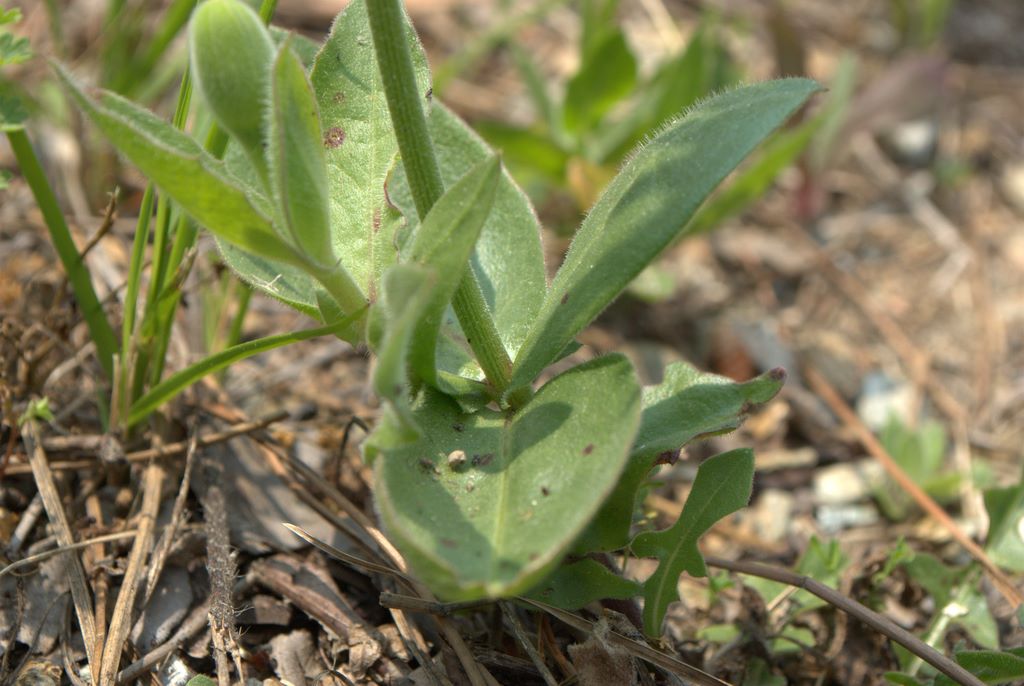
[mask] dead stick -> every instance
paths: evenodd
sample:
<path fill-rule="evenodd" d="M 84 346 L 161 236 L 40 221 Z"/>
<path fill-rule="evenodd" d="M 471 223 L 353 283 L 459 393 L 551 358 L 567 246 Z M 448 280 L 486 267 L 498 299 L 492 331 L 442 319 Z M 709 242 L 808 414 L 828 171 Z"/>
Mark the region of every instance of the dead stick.
<path fill-rule="evenodd" d="M 894 623 L 856 601 L 841 594 L 837 591 L 808 577 L 777 567 L 751 562 L 731 561 L 711 556 L 705 556 L 705 562 L 710 566 L 771 580 L 805 590 L 834 606 L 891 639 L 930 664 L 944 674 L 963 686 L 983 686 L 983 682 L 958 664 Z"/>
<path fill-rule="evenodd" d="M 1011 581 L 992 561 L 982 548 L 966 535 L 956 523 L 896 462 L 877 438 L 821 374 L 809 366 L 805 371 L 805 375 L 811 386 L 848 428 L 854 431 L 861 443 L 908 495 L 929 515 L 939 522 L 961 546 L 969 552 L 987 572 L 996 587 L 1013 608 L 1021 607 L 1024 597 Z"/>
<path fill-rule="evenodd" d="M 288 416 L 288 411 L 279 411 L 258 420 L 240 423 L 224 431 L 209 434 L 196 438 L 196 447 L 200 448 L 224 442 L 245 434 L 257 431 Z M 129 462 L 136 462 L 185 454 L 188 450 L 191 441 L 181 441 L 157 447 L 127 453 L 124 458 Z M 85 468 L 95 463 L 94 459 L 57 462 L 49 464 L 52 470 Z M 15 464 L 9 466 L 5 473 L 12 475 L 31 472 L 30 465 Z M 101 436 L 95 436 L 95 444 L 82 442 L 73 447 L 87 450 L 98 450 Z"/>
<path fill-rule="evenodd" d="M 38 440 L 38 429 L 34 419 L 27 419 L 22 428 L 22 433 L 36 485 L 49 519 L 54 527 L 58 544 L 64 547 L 72 546 L 75 541 L 45 454 Z M 94 608 L 89 587 L 86 580 L 81 560 L 76 554 L 65 554 L 66 570 L 76 614 L 78 618 L 89 664 L 92 673 L 99 673 L 99 657 L 96 653 L 96 640 Z"/>

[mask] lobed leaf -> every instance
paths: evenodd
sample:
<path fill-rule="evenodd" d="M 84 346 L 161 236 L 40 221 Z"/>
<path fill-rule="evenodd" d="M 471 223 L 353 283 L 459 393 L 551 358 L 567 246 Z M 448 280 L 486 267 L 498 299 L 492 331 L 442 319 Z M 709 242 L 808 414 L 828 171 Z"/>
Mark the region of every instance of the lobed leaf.
<path fill-rule="evenodd" d="M 684 446 L 695 440 L 734 430 L 754 411 L 769 401 L 782 389 L 785 373 L 779 368 L 746 382 L 738 383 L 725 377 L 701 372 L 689 364 L 680 362 L 667 366 L 662 384 L 644 388 L 641 425 L 633 445 L 629 462 L 616 488 L 575 548 L 582 552 L 618 550 L 628 543 L 637 495 L 643 482 L 660 456 L 670 459 Z"/>
<path fill-rule="evenodd" d="M 516 358 L 513 373 L 513 387 L 527 385 L 557 356 L 581 329 L 591 322 L 659 252 L 678 236 L 706 196 L 762 140 L 790 116 L 819 86 L 808 79 L 787 79 L 738 88 L 713 97 L 688 112 L 639 150 L 606 190 L 581 227 Z"/>
<path fill-rule="evenodd" d="M 387 531 L 420 577 L 441 596 L 449 599 L 509 596 L 526 591 L 550 572 L 614 486 L 625 463 L 639 419 L 640 394 L 631 365 L 620 355 L 609 355 L 572 369 L 549 381 L 514 417 L 485 408 L 474 414 L 463 413 L 452 399 L 426 388 L 413 406 L 413 415 L 424 436 L 415 443 L 399 447 L 382 445 L 374 463 L 377 505 Z"/>
<path fill-rule="evenodd" d="M 689 496 L 677 522 L 667 530 L 641 534 L 632 542 L 632 552 L 638 556 L 659 558 L 658 568 L 644 584 L 644 628 L 649 636 L 658 636 L 669 604 L 679 599 L 677 587 L 679 575 L 685 571 L 694 576 L 706 576 L 707 572 L 703 558 L 697 546 L 698 539 L 719 520 L 746 506 L 751 494 L 754 467 L 753 453 L 748 449 L 739 449 L 710 458 L 700 465 Z"/>

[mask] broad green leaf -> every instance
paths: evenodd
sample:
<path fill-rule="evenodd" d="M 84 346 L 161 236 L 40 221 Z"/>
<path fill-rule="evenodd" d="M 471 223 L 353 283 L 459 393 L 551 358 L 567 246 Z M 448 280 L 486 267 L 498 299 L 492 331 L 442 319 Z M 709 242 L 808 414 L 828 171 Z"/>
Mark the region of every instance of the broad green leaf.
<path fill-rule="evenodd" d="M 943 468 L 946 450 L 946 439 L 944 427 L 936 421 L 925 422 L 920 428 L 906 427 L 895 418 L 891 418 L 880 435 L 880 440 L 887 450 L 913 481 L 924 488 L 929 494 L 941 500 L 946 500 L 956 496 L 958 480 Z M 913 503 L 903 489 L 890 479 L 874 493 L 885 515 L 897 520 L 906 518 Z M 949 488 L 951 481 L 953 486 L 952 493 Z"/>
<path fill-rule="evenodd" d="M 438 285 L 438 276 L 434 269 L 427 266 L 408 264 L 396 264 L 386 272 L 383 281 L 383 297 L 380 304 L 374 308 L 374 316 L 384 316 L 383 337 L 376 351 L 377 356 L 373 379 L 374 391 L 383 399 L 387 400 L 393 413 L 392 423 L 400 429 L 405 442 L 413 441 L 419 436 L 420 432 L 410 410 L 408 399 L 409 389 L 407 370 L 408 355 L 414 334 L 426 315 Z M 370 328 L 372 337 L 375 326 L 371 323 Z"/>
<path fill-rule="evenodd" d="M 660 636 L 662 622 L 669 604 L 679 599 L 677 585 L 680 574 L 685 571 L 696 577 L 706 576 L 707 572 L 703 558 L 697 546 L 698 539 L 719 520 L 746 506 L 751 494 L 754 467 L 753 453 L 748 448 L 732 451 L 710 458 L 701 464 L 689 495 L 677 522 L 669 529 L 641 534 L 634 539 L 631 548 L 636 556 L 659 558 L 658 568 L 644 584 L 644 628 L 649 636 Z"/>
<path fill-rule="evenodd" d="M 593 602 L 608 599 L 625 599 L 640 595 L 642 587 L 639 583 L 625 578 L 609 569 L 595 560 L 587 558 L 559 566 L 554 573 L 541 584 L 529 592 L 527 596 L 548 604 L 568 610 L 577 610 Z"/>
<path fill-rule="evenodd" d="M 476 122 L 475 127 L 478 133 L 501 154 L 504 161 L 511 166 L 517 177 L 522 180 L 531 176 L 543 178 L 547 183 L 564 183 L 569 155 L 563 150 L 547 135 L 501 122 L 486 122 Z M 524 181 L 528 187 L 528 181 Z"/>
<path fill-rule="evenodd" d="M 398 448 L 385 447 L 374 461 L 377 505 L 387 532 L 420 577 L 439 595 L 449 599 L 510 596 L 527 590 L 544 579 L 596 511 L 621 474 L 639 420 L 640 394 L 632 367 L 624 356 L 610 355 L 573 368 L 547 383 L 530 401 L 512 416 L 485 408 L 474 414 L 464 414 L 453 400 L 426 387 L 412 409 L 424 436 L 419 442 Z"/>
<path fill-rule="evenodd" d="M 266 182 L 266 168 L 264 154 L 264 128 L 271 77 L 271 65 L 274 59 L 274 48 L 270 33 L 255 11 L 241 0 L 206 0 L 194 11 L 189 28 L 190 61 L 197 88 L 219 125 L 241 144 L 254 167 L 260 171 L 261 178 Z"/>
<path fill-rule="evenodd" d="M 330 214 L 326 166 L 319 114 L 316 99 L 299 58 L 291 48 L 291 41 L 287 40 L 280 46 L 272 68 L 267 153 L 270 181 L 286 227 L 294 245 L 301 249 L 309 261 L 329 268 L 335 264 L 330 232 Z"/>
<path fill-rule="evenodd" d="M 519 349 L 538 311 L 546 290 L 546 280 L 538 220 L 527 198 L 507 173 L 503 172 L 497 188 L 491 213 L 484 225 L 473 254 L 472 265 L 502 340 L 512 357 Z M 473 167 L 494 154 L 487 145 L 452 112 L 439 103 L 434 103 L 428 119 L 428 126 L 446 187 L 454 183 Z M 452 314 L 447 319 L 437 358 L 438 374 L 449 377 L 449 384 L 457 381 L 456 376 L 478 381 L 484 378 L 474 360 L 458 342 L 465 340 Z M 398 165 L 388 185 L 389 198 L 400 209 L 414 233 L 418 221 L 403 167 Z"/>
<path fill-rule="evenodd" d="M 969 567 L 956 567 L 947 565 L 937 558 L 927 553 L 916 553 L 913 558 L 903 563 L 908 575 L 932 597 L 936 610 L 932 623 L 942 621 L 951 625 L 960 625 L 980 647 L 998 648 L 998 631 L 995 621 L 977 584 L 978 569 Z M 939 615 L 946 615 L 940 621 Z"/>
<path fill-rule="evenodd" d="M 986 490 L 983 495 L 990 523 L 986 547 L 988 553 L 995 563 L 1014 572 L 1024 572 L 1024 479 L 1015 486 Z"/>
<path fill-rule="evenodd" d="M 401 216 L 387 200 L 385 184 L 397 153 L 397 145 L 373 48 L 364 0 L 354 0 L 338 16 L 315 62 L 310 77 L 319 105 L 327 167 L 333 250 L 371 302 L 377 299 L 379 281 L 386 269 L 397 260 L 396 233 L 401 223 Z M 411 26 L 407 26 L 420 91 L 425 95 L 429 88 L 429 75 L 425 57 Z"/>
<path fill-rule="evenodd" d="M 602 119 L 612 106 L 630 93 L 636 83 L 637 63 L 621 30 L 615 28 L 604 31 L 594 47 L 584 56 L 580 69 L 572 78 L 567 85 L 563 108 L 565 129 L 571 133 L 584 134 Z"/>
<path fill-rule="evenodd" d="M 782 123 L 819 88 L 812 80 L 788 79 L 737 88 L 710 99 L 687 113 L 640 149 L 609 186 L 582 225 L 515 361 L 512 386 L 528 385 L 582 329 L 593 320 L 658 253 L 680 234 L 702 201 L 735 166 L 767 135 Z"/>
<path fill-rule="evenodd" d="M 172 375 L 151 389 L 131 406 L 126 421 L 126 426 L 130 427 L 145 419 L 150 413 L 203 377 L 225 368 L 238 361 L 275 348 L 316 337 L 335 334 L 343 330 L 349 322 L 343 321 L 327 326 L 308 330 L 265 337 L 233 346 L 206 358 Z"/>
<path fill-rule="evenodd" d="M 416 232 L 409 254 L 409 262 L 431 267 L 438 274 L 438 281 L 415 332 L 411 363 L 419 377 L 436 387 L 435 350 L 444 312 L 469 266 L 469 260 L 478 237 L 493 205 L 501 168 L 497 157 L 491 157 L 472 168 L 436 202 Z"/>
<path fill-rule="evenodd" d="M 678 362 L 668 366 L 662 384 L 644 388 L 642 420 L 627 467 L 614 491 L 577 545 L 577 550 L 583 552 L 620 549 L 627 544 L 635 508 L 635 501 L 642 483 L 661 454 L 667 459 L 691 441 L 734 430 L 754 411 L 773 398 L 782 388 L 784 374 L 781 369 L 772 371 L 747 382 L 737 383 L 725 377 L 701 372 L 687 363 Z"/>
<path fill-rule="evenodd" d="M 151 113 L 112 93 L 100 91 L 97 100 L 92 100 L 83 93 L 64 69 L 58 65 L 57 74 L 74 100 L 117 149 L 200 224 L 206 227 L 222 239 L 248 252 L 270 259 L 302 267 L 305 261 L 275 230 L 270 219 L 256 208 L 252 190 L 243 189 L 226 171 L 223 163 L 207 153 L 191 138 Z"/>

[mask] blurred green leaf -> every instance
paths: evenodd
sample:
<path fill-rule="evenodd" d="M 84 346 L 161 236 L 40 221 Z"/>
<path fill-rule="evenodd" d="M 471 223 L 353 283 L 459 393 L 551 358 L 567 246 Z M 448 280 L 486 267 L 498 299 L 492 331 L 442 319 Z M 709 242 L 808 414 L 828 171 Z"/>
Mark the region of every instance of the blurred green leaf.
<path fill-rule="evenodd" d="M 984 500 L 990 523 L 986 547 L 988 553 L 995 563 L 1014 572 L 1024 572 L 1024 479 L 1015 486 L 985 490 Z"/>
<path fill-rule="evenodd" d="M 28 114 L 20 98 L 14 96 L 0 95 L 0 132 L 5 132 L 17 130 L 24 128 L 24 122 L 28 119 Z"/>
<path fill-rule="evenodd" d="M 636 82 L 637 64 L 622 31 L 615 28 L 606 30 L 592 49 L 584 54 L 580 68 L 567 85 L 563 106 L 564 122 L 566 130 L 577 135 L 590 129 L 618 102 L 631 93 Z"/>

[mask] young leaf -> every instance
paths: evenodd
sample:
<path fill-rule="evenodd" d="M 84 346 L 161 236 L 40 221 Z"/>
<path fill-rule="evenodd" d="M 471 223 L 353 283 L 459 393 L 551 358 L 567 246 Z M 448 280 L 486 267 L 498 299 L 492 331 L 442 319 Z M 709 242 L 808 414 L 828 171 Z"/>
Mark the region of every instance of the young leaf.
<path fill-rule="evenodd" d="M 437 273 L 439 279 L 415 333 L 411 359 L 412 366 L 420 378 L 436 386 L 435 349 L 443 315 L 465 272 L 476 241 L 493 205 L 501 168 L 497 157 L 491 157 L 472 168 L 437 201 L 418 229 L 409 252 L 409 260 L 413 263 L 429 266 Z"/>
<path fill-rule="evenodd" d="M 541 602 L 568 610 L 577 610 L 593 602 L 606 599 L 627 599 L 640 595 L 642 588 L 639 583 L 625 578 L 595 560 L 589 558 L 562 565 L 539 586 L 526 595 Z"/>
<path fill-rule="evenodd" d="M 678 236 L 705 197 L 763 138 L 787 119 L 819 87 L 812 80 L 788 79 L 738 88 L 710 99 L 690 111 L 641 148 L 610 185 L 582 225 L 554 281 L 528 337 L 515 359 L 512 387 L 528 385 L 583 328 L 592 321 L 659 252 Z"/>
<path fill-rule="evenodd" d="M 772 399 L 782 388 L 784 377 L 782 370 L 774 370 L 749 381 L 738 384 L 725 377 L 701 372 L 687 363 L 670 364 L 660 385 L 644 388 L 641 425 L 633 446 L 629 462 L 614 491 L 577 545 L 575 549 L 581 552 L 618 550 L 627 544 L 635 508 L 635 502 L 640 487 L 661 454 L 671 455 L 694 440 L 734 430 L 755 410 Z"/>
<path fill-rule="evenodd" d="M 78 105 L 117 148 L 126 157 L 198 222 L 223 239 L 246 251 L 266 258 L 303 267 L 305 261 L 288 243 L 278 236 L 269 218 L 257 210 L 250 194 L 228 175 L 222 163 L 203 150 L 193 139 L 151 113 L 112 93 L 101 91 L 97 101 L 88 98 L 64 69 L 58 65 L 57 73 L 67 90 Z"/>
<path fill-rule="evenodd" d="M 270 87 L 270 71 L 275 52 L 270 33 L 254 10 L 240 0 L 206 0 L 195 11 L 190 24 L 189 39 L 191 64 L 198 89 L 220 126 L 241 144 L 253 165 L 265 181 L 267 172 L 264 156 L 264 124 Z"/>
<path fill-rule="evenodd" d="M 371 302 L 377 299 L 379 281 L 386 269 L 397 260 L 396 234 L 402 219 L 388 201 L 384 188 L 397 152 L 397 146 L 371 39 L 365 0 L 354 0 L 338 16 L 309 76 L 318 101 L 323 132 L 322 144 L 325 150 L 330 204 L 331 234 L 335 253 Z M 407 32 L 421 92 L 426 94 L 429 88 L 429 73 L 422 49 L 410 25 Z"/>
<path fill-rule="evenodd" d="M 527 198 L 507 173 L 502 171 L 492 208 L 481 232 L 471 262 L 502 341 L 510 355 L 515 355 L 525 338 L 547 290 L 539 223 Z M 435 101 L 428 119 L 428 126 L 446 188 L 455 183 L 473 167 L 494 154 L 487 146 L 457 115 Z M 453 341 L 462 336 L 457 321 L 452 316 L 446 320 L 437 359 L 439 375 L 449 378 L 449 387 L 461 377 L 471 385 L 484 377 L 474 360 Z M 402 212 L 414 232 L 418 219 L 403 167 L 399 164 L 388 184 L 388 197 Z"/>
<path fill-rule="evenodd" d="M 644 630 L 652 637 L 660 635 L 662 621 L 669 604 L 679 599 L 677 588 L 679 575 L 685 571 L 696 577 L 706 576 L 706 566 L 696 543 L 700 537 L 719 520 L 746 506 L 751 494 L 754 467 L 753 453 L 748 449 L 739 449 L 710 458 L 701 464 L 689 495 L 678 520 L 671 528 L 662 531 L 640 534 L 632 543 L 632 552 L 638 556 L 659 558 L 659 564 L 656 570 L 644 584 Z"/>
<path fill-rule="evenodd" d="M 286 39 L 279 49 L 272 70 L 271 110 L 268 137 L 268 158 L 272 188 L 294 245 L 301 249 L 309 261 L 331 268 L 336 262 L 331 242 L 327 176 L 319 115 L 314 94 L 301 63 L 291 48 L 291 41 Z"/>
<path fill-rule="evenodd" d="M 485 408 L 474 414 L 463 414 L 451 399 L 427 388 L 412 407 L 417 425 L 424 431 L 421 441 L 399 448 L 385 448 L 374 460 L 377 504 L 387 531 L 420 577 L 441 596 L 450 599 L 509 596 L 527 590 L 549 573 L 613 487 L 623 467 L 639 418 L 640 394 L 631 365 L 622 355 L 608 355 L 572 369 L 550 381 L 512 417 Z"/>
<path fill-rule="evenodd" d="M 383 282 L 383 298 L 381 304 L 374 308 L 374 316 L 384 315 L 382 340 L 377 350 L 377 358 L 373 378 L 374 391 L 383 399 L 387 400 L 394 415 L 391 419 L 407 443 L 414 440 L 421 434 L 412 415 L 407 398 L 409 389 L 406 367 L 409 349 L 415 332 L 435 298 L 438 282 L 436 271 L 426 266 L 398 264 L 391 267 L 385 275 Z M 373 332 L 375 327 L 372 322 L 369 329 Z"/>
<path fill-rule="evenodd" d="M 135 402 L 130 409 L 126 422 L 126 427 L 131 427 L 144 419 L 153 411 L 171 399 L 204 376 L 214 373 L 250 356 L 289 344 L 321 336 L 335 334 L 341 331 L 350 322 L 342 321 L 328 326 L 302 331 L 270 336 L 236 345 L 208 357 L 172 375 L 156 386 Z"/>

